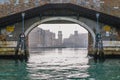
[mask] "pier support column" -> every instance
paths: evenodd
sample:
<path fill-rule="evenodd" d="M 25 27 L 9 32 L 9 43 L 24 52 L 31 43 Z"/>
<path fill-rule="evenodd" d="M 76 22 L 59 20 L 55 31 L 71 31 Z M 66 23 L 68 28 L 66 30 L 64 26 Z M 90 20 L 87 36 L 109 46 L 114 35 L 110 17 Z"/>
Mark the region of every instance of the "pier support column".
<path fill-rule="evenodd" d="M 94 53 L 93 52 L 93 39 L 90 33 L 88 33 L 88 54 Z"/>
<path fill-rule="evenodd" d="M 96 36 L 96 42 L 95 46 L 94 59 L 96 63 L 97 61 L 98 60 L 103 62 L 105 60 L 103 47 L 102 38 L 101 34 L 99 33 L 97 33 Z"/>
<path fill-rule="evenodd" d="M 117 37 L 119 38 L 117 38 L 120 42 L 120 29 L 118 29 L 117 32 L 118 36 Z"/>
<path fill-rule="evenodd" d="M 15 57 L 18 58 L 23 59 L 27 59 L 28 57 L 28 51 L 27 47 L 24 33 L 21 33 L 19 36 L 19 41 L 18 39 L 17 46 L 15 52 Z"/>

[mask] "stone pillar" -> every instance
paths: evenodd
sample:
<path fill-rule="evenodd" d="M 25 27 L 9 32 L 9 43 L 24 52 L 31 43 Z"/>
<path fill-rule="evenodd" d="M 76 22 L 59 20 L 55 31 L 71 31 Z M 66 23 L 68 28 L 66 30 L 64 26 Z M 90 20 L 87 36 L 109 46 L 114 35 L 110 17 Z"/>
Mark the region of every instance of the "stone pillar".
<path fill-rule="evenodd" d="M 93 51 L 93 41 L 92 37 L 90 33 L 88 33 L 88 53 L 90 53 L 90 55 Z"/>
<path fill-rule="evenodd" d="M 118 35 L 117 38 L 120 42 L 120 29 L 118 29 L 117 32 Z"/>

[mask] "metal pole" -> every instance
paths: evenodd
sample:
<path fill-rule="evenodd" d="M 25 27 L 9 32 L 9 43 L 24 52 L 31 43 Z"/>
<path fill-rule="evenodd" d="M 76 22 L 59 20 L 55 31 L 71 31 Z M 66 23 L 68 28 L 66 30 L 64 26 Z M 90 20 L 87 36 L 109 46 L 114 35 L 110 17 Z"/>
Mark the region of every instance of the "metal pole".
<path fill-rule="evenodd" d="M 22 33 L 24 33 L 24 21 L 25 13 L 22 13 Z"/>
<path fill-rule="evenodd" d="M 22 43 L 21 41 L 22 46 L 22 48 L 21 46 L 23 53 L 25 49 L 25 44 L 24 39 L 25 41 L 24 30 L 24 21 L 25 13 L 22 13 L 22 30 L 21 39 Z"/>
<path fill-rule="evenodd" d="M 96 15 L 97 21 L 96 33 L 100 33 L 100 31 L 99 28 L 100 30 L 99 25 L 99 15 L 101 14 L 97 13 Z"/>

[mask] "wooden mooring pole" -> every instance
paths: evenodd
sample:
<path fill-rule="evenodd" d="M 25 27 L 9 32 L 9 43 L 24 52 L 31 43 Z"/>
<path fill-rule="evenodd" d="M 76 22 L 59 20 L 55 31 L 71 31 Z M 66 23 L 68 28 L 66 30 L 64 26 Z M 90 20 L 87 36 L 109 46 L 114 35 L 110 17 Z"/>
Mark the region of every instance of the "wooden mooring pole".
<path fill-rule="evenodd" d="M 100 33 L 97 33 L 96 36 L 96 42 L 95 46 L 94 59 L 96 63 L 98 59 L 100 62 L 104 62 L 105 60 L 104 52 L 103 48 L 102 37 Z"/>
<path fill-rule="evenodd" d="M 22 32 L 19 36 L 19 37 L 15 51 L 15 55 L 16 59 L 28 59 L 28 51 L 25 38 L 25 34 L 23 33 Z"/>

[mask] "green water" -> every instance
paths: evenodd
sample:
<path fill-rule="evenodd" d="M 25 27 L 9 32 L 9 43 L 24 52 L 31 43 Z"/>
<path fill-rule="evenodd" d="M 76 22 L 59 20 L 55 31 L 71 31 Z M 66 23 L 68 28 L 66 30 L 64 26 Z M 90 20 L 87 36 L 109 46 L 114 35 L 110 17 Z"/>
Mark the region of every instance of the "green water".
<path fill-rule="evenodd" d="M 1 59 L 0 62 L 0 80 L 120 80 L 120 60 L 118 59 L 108 59 L 103 63 L 95 63 L 92 58 L 88 57 L 87 54 L 87 50 L 83 49 L 72 49 L 68 48 L 70 49 L 43 49 L 45 50 L 39 49 L 33 49 L 30 53 L 30 57 L 27 63 L 23 61 L 23 62 L 11 60 L 7 60 Z"/>

